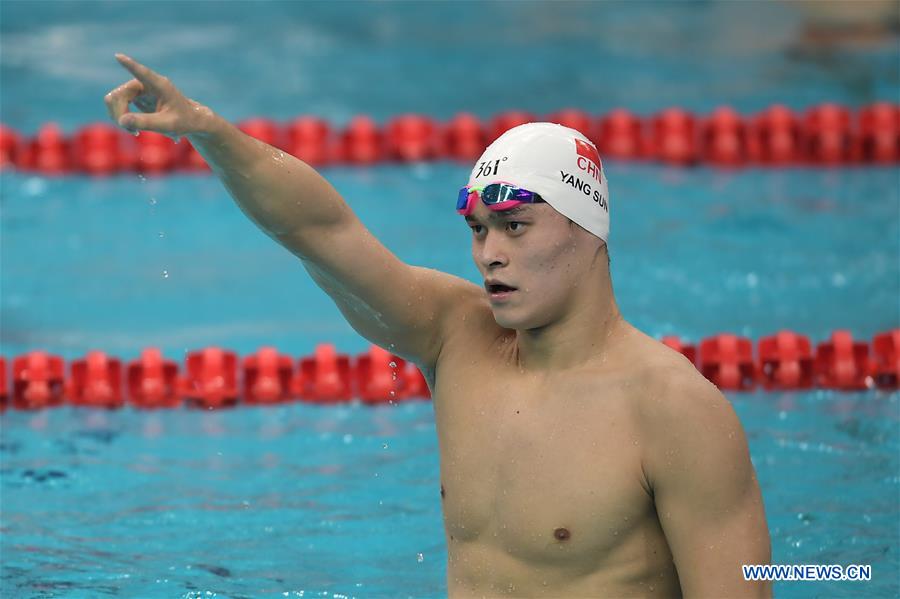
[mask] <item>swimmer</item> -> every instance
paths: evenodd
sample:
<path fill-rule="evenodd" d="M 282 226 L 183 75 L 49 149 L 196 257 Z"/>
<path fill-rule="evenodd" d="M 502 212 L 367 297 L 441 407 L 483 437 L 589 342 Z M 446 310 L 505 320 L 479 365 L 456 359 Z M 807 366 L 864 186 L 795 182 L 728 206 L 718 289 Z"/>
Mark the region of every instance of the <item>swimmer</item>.
<path fill-rule="evenodd" d="M 206 107 L 183 96 L 169 80 L 122 54 L 116 58 L 135 77 L 105 96 L 111 119 L 126 130 L 188 137 L 250 220 L 296 256 L 361 336 L 419 365 L 431 389 L 439 443 L 441 484 L 434 497 L 442 503 L 448 552 L 447 583 L 450 597 L 516 596 L 583 597 L 769 597 L 770 583 L 743 581 L 740 565 L 770 563 L 770 542 L 761 495 L 742 427 L 727 399 L 683 357 L 625 322 L 614 298 L 608 262 L 609 200 L 606 176 L 594 145 L 579 132 L 551 123 L 532 123 L 511 129 L 489 146 L 456 196 L 456 209 L 471 230 L 471 253 L 483 280 L 483 287 L 438 271 L 402 263 L 366 229 L 335 189 L 309 165 L 246 135 Z"/>

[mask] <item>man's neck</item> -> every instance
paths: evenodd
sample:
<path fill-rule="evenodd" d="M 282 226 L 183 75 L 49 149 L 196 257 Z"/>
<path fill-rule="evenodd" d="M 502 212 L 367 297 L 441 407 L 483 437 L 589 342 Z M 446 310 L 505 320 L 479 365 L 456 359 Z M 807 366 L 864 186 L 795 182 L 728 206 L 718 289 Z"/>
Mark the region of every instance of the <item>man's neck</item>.
<path fill-rule="evenodd" d="M 558 371 L 582 366 L 596 359 L 601 359 L 611 344 L 628 332 L 629 327 L 620 314 L 610 286 L 606 285 L 591 297 L 582 298 L 577 307 L 562 319 L 539 329 L 517 330 L 517 361 L 521 368 L 531 371 L 553 370 Z"/>

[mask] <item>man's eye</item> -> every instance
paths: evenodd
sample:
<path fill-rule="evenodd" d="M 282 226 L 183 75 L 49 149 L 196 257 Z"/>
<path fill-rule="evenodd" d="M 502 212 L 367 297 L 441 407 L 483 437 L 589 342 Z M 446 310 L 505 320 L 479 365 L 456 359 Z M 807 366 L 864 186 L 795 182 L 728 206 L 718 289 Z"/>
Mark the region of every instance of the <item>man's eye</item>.
<path fill-rule="evenodd" d="M 475 224 L 477 225 L 471 225 L 470 228 L 473 232 L 473 233 L 477 235 L 481 233 L 483 229 L 482 225 Z"/>
<path fill-rule="evenodd" d="M 507 228 L 512 232 L 521 232 L 523 229 L 524 231 L 525 223 L 517 222 L 518 221 L 512 221 L 507 224 Z"/>

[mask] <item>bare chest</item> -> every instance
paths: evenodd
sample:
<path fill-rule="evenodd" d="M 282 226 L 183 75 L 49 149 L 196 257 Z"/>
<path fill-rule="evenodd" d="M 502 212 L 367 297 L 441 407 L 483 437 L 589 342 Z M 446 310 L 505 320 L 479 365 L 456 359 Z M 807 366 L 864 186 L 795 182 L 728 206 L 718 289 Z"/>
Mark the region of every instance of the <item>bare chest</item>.
<path fill-rule="evenodd" d="M 534 380 L 496 372 L 479 374 L 462 371 L 458 377 L 442 376 L 435 391 L 435 408 L 440 447 L 445 526 L 452 554 L 453 543 L 485 543 L 523 562 L 595 568 L 602 556 L 611 554 L 649 516 L 653 506 L 642 484 L 641 449 L 623 391 L 613 382 L 607 385 L 595 377 L 563 378 L 550 384 L 536 384 Z"/>

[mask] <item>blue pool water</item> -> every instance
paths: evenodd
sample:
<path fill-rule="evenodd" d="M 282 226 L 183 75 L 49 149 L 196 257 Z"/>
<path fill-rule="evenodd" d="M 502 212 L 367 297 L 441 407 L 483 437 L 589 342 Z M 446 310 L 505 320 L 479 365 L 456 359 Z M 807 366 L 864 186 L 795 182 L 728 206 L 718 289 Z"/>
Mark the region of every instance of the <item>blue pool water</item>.
<path fill-rule="evenodd" d="M 247 3 L 5 3 L 0 4 L 0 121 L 29 134 L 51 119 L 68 131 L 106 117 L 101 96 L 124 78 L 111 53 L 124 50 L 171 77 L 183 90 L 233 120 L 260 115 L 283 119 L 310 112 L 342 125 L 357 112 L 383 119 L 408 110 L 445 118 L 466 109 L 486 118 L 511 107 L 546 113 L 568 105 L 598 113 L 620 105 L 646 114 L 671 104 L 702 112 L 724 103 L 747 113 L 780 101 L 798 109 L 827 99 L 855 106 L 898 97 L 897 51 L 883 43 L 824 55 L 797 50 L 800 18 L 785 5 L 745 3 L 450 4 Z M 434 597 L 446 594 L 436 438 L 429 402 L 380 407 L 293 405 L 223 411 L 105 412 L 64 408 L 36 413 L 7 411 L 0 420 L 0 595 L 12 597 L 239 597 L 282 596 Z M 294 258 L 252 226 L 212 176 L 176 175 L 164 178 L 56 179 L 6 172 L 0 175 L 0 353 L 8 357 L 43 348 L 71 359 L 97 348 L 130 360 L 148 345 L 179 361 L 186 351 L 217 344 L 245 355 L 266 344 L 298 357 L 324 341 L 352 354 L 367 348 Z M 650 335 L 677 334 L 692 340 L 728 330 L 756 339 L 786 327 L 820 341 L 839 327 L 862 339 L 900 325 L 900 188 L 895 168 L 682 170 L 607 161 L 611 190 L 613 283 L 624 316 Z M 900 398 L 896 392 L 728 394 L 746 430 L 766 504 L 775 564 L 872 564 L 873 580 L 867 583 L 777 583 L 777 597 L 896 597 L 900 572 Z M 441 163 L 359 169 L 331 168 L 323 172 L 377 236 L 403 260 L 478 280 L 468 252 L 469 233 L 450 208 L 454 192 L 467 176 L 467 165 Z"/>

